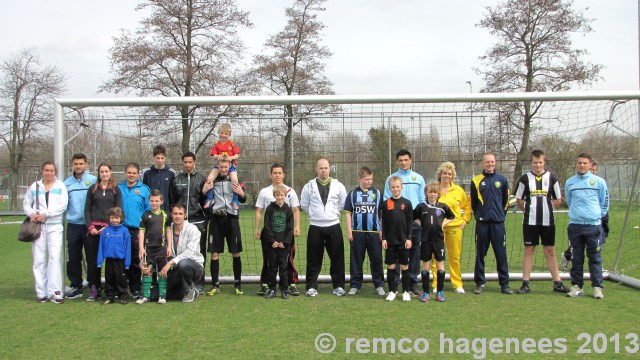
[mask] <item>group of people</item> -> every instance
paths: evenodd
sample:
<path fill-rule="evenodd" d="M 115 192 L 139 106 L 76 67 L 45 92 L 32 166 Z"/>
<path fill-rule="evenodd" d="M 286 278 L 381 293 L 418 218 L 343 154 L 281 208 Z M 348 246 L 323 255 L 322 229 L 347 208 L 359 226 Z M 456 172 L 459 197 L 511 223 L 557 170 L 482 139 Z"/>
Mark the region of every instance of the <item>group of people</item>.
<path fill-rule="evenodd" d="M 42 179 L 30 186 L 23 203 L 24 212 L 33 221 L 42 223 L 41 238 L 33 242 L 33 267 L 37 301 L 58 303 L 83 297 L 82 260 L 84 251 L 89 289 L 87 301 L 128 303 L 130 294 L 139 305 L 154 300 L 163 305 L 168 298 L 191 302 L 204 291 L 206 254 L 210 252 L 211 296 L 220 293 L 219 257 L 227 244 L 232 260 L 235 293 L 242 296 L 242 244 L 238 204 L 246 202 L 246 195 L 235 173 L 239 149 L 230 139 L 231 128 L 226 124 L 218 130 L 220 138 L 210 152 L 219 161 L 208 177 L 196 172 L 196 155 L 189 151 L 182 155 L 183 170 L 177 173 L 165 164 L 167 150 L 160 144 L 153 149 L 154 165 L 145 171 L 141 182 L 139 165 L 131 162 L 125 166 L 125 179 L 116 185 L 109 163 L 99 164 L 97 178 L 87 172 L 87 158 L 83 153 L 72 156 L 73 175 L 63 182 L 56 179 L 54 162 L 47 161 L 42 165 Z M 273 164 L 270 173 L 272 184 L 260 191 L 256 203 L 254 236 L 261 241 L 263 261 L 259 293 L 269 299 L 275 298 L 278 274 L 281 297 L 298 296 L 298 274 L 294 264 L 296 248 L 295 240 L 300 234 L 300 208 L 308 214 L 306 296 L 318 296 L 318 279 L 326 248 L 329 258 L 333 295 L 358 295 L 363 285 L 363 262 L 368 254 L 375 293 L 393 302 L 402 284 L 402 300 L 409 301 L 414 296 L 427 303 L 432 288 L 437 301 L 444 302 L 445 258 L 449 258 L 449 274 L 454 293 L 465 294 L 461 274 L 462 234 L 472 215 L 476 218 L 475 293 L 482 294 L 486 282 L 484 265 L 489 246 L 493 247 L 502 294 L 511 294 L 506 248 L 505 222 L 509 191 L 508 179 L 496 172 L 496 156 L 488 152 L 482 156 L 483 172 L 472 179 L 470 197 L 455 182 L 455 164 L 443 162 L 435 173 L 437 181 L 427 184 L 421 175 L 412 170 L 412 154 L 403 148 L 396 155 L 398 170 L 386 179 L 384 191 L 373 188 L 373 171 L 363 166 L 358 173 L 359 186 L 347 193 L 344 184 L 330 176 L 331 168 L 328 159 L 319 159 L 315 166 L 316 176 L 305 184 L 299 199 L 295 190 L 284 184 L 285 173 L 283 165 Z M 555 230 L 553 209 L 562 199 L 557 177 L 545 169 L 545 156 L 537 149 L 531 155 L 531 171 L 521 177 L 516 190 L 517 205 L 524 211 L 523 234 L 525 249 L 523 263 L 523 283 L 517 294 L 525 294 L 531 291 L 529 280 L 535 247 L 542 241 L 548 268 L 554 281 L 553 290 L 573 297 L 584 295 L 582 269 L 586 250 L 595 298 L 602 299 L 601 245 L 604 239 L 601 220 L 608 212 L 608 195 L 605 181 L 591 173 L 592 158 L 586 154 L 578 155 L 576 175 L 567 180 L 565 189 L 569 212 L 569 239 L 572 254 L 571 289 L 566 288 L 560 279 L 554 251 Z M 60 265 L 65 211 L 68 243 L 67 273 L 71 290 L 64 294 Z M 343 213 L 350 247 L 350 290 L 345 292 L 345 259 L 341 217 Z M 388 292 L 384 290 L 383 251 L 387 270 Z M 101 283 L 103 261 L 105 266 L 105 285 Z"/>

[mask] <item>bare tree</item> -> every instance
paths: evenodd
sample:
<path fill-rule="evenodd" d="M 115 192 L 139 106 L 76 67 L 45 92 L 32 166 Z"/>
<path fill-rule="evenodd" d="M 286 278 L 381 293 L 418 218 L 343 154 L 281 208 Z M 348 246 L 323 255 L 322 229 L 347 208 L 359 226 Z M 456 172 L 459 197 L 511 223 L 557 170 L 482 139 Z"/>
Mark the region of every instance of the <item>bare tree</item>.
<path fill-rule="evenodd" d="M 53 98 L 62 94 L 66 91 L 66 81 L 64 73 L 57 67 L 43 64 L 34 48 L 25 48 L 11 55 L 0 64 L 0 109 L 3 119 L 0 126 L 0 138 L 8 150 L 11 195 L 10 206 L 14 211 L 18 208 L 17 195 L 18 176 L 20 171 L 20 166 L 25 158 L 25 151 L 32 139 L 38 135 L 38 131 L 44 129 L 45 123 L 51 124 Z"/>
<path fill-rule="evenodd" d="M 247 12 L 238 10 L 235 0 L 144 0 L 136 9 L 149 11 L 149 16 L 141 21 L 141 27 L 133 33 L 124 29 L 119 37 L 114 38 L 114 45 L 110 50 L 112 78 L 101 86 L 101 91 L 134 92 L 140 96 L 175 96 L 184 97 L 193 96 L 236 95 L 244 93 L 248 85 L 238 78 L 243 76 L 235 66 L 242 57 L 244 46 L 237 33 L 238 28 L 251 26 Z M 184 105 L 175 107 L 181 118 L 182 142 L 182 152 L 189 150 L 192 132 L 203 126 L 212 126 L 207 134 L 196 146 L 196 153 L 212 133 L 216 118 L 230 111 L 229 107 L 206 107 Z M 214 124 L 203 120 L 203 115 L 214 119 Z"/>
<path fill-rule="evenodd" d="M 480 59 L 482 63 L 482 69 L 476 69 L 477 73 L 483 76 L 486 85 L 481 92 L 518 92 L 565 91 L 576 85 L 587 86 L 598 80 L 602 66 L 589 63 L 582 59 L 589 53 L 585 50 L 572 48 L 571 37 L 574 33 L 588 33 L 593 31 L 589 24 L 593 21 L 584 17 L 582 10 L 575 9 L 571 0 L 507 0 L 492 7 L 487 7 L 485 17 L 477 26 L 487 29 L 497 40 Z M 513 182 L 515 185 L 522 171 L 522 164 L 527 156 L 533 121 L 543 103 L 526 101 L 521 103 L 499 104 L 487 105 L 500 114 L 497 120 L 517 130 L 519 134 L 517 145 L 517 158 Z"/>
<path fill-rule="evenodd" d="M 320 45 L 321 33 L 324 26 L 317 18 L 317 13 L 325 10 L 321 5 L 327 0 L 296 0 L 293 5 L 285 10 L 287 23 L 284 29 L 266 40 L 264 52 L 254 58 L 255 69 L 253 73 L 266 91 L 271 94 L 282 95 L 327 95 L 334 94 L 331 81 L 324 75 L 325 67 L 325 61 L 332 55 L 327 47 Z M 304 121 L 313 129 L 319 127 L 311 121 L 313 115 L 335 112 L 340 108 L 334 105 L 315 104 L 313 105 L 284 105 L 283 120 L 286 126 L 286 130 L 283 143 L 285 168 L 289 169 L 292 157 L 291 148 L 294 127 Z"/>

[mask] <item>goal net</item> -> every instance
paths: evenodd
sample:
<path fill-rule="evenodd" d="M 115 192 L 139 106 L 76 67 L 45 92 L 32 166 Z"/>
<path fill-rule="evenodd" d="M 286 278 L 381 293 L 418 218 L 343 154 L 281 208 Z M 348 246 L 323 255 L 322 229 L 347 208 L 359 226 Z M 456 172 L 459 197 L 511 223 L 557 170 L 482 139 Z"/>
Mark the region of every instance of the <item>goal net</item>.
<path fill-rule="evenodd" d="M 231 137 L 239 146 L 238 175 L 248 195 L 248 201 L 241 209 L 243 276 L 249 279 L 260 274 L 262 260 L 259 241 L 254 238 L 254 206 L 258 191 L 270 184 L 269 169 L 273 163 L 283 163 L 288 171 L 284 181 L 298 192 L 307 181 L 315 176 L 314 165 L 318 158 L 325 157 L 331 162 L 331 176 L 340 180 L 349 190 L 357 186 L 358 168 L 367 166 L 374 170 L 374 186 L 382 189 L 387 176 L 396 170 L 395 153 L 404 147 L 413 153 L 413 169 L 424 177 L 427 182 L 434 180 L 437 167 L 446 160 L 456 164 L 457 177 L 454 181 L 468 192 L 471 178 L 483 170 L 478 161 L 484 152 L 491 151 L 497 155 L 497 171 L 508 177 L 512 194 L 519 176 L 529 170 L 529 153 L 536 148 L 546 153 L 547 168 L 557 175 L 563 187 L 566 179 L 574 174 L 576 156 L 583 152 L 590 153 L 598 162 L 598 174 L 607 181 L 611 198 L 610 231 L 603 253 L 604 269 L 640 279 L 640 220 L 637 178 L 639 141 L 637 92 L 613 92 L 609 93 L 585 93 L 469 94 L 421 96 L 362 96 L 358 97 L 326 96 L 90 99 L 59 99 L 56 104 L 55 153 L 57 165 L 63 170 L 74 152 L 83 152 L 89 156 L 90 171 L 95 172 L 98 163 L 109 161 L 116 171 L 123 171 L 126 163 L 134 161 L 147 168 L 152 162 L 152 148 L 159 143 L 165 145 L 169 151 L 167 164 L 180 172 L 184 126 L 190 126 L 189 150 L 197 153 L 197 170 L 205 174 L 214 166 L 208 151 L 217 138 L 216 127 L 222 123 L 229 123 L 233 129 Z M 517 278 L 521 271 L 523 253 L 522 232 L 522 213 L 513 206 L 509 209 L 506 223 L 509 270 Z M 466 281 L 471 279 L 474 263 L 474 221 L 464 230 L 462 268 Z M 568 243 L 566 229 L 568 218 L 565 204 L 556 213 L 556 250 L 558 259 Z M 307 218 L 303 215 L 295 262 L 299 273 L 305 275 Z M 534 272 L 543 277 L 548 273 L 541 249 L 534 258 Z M 530 103 L 535 112 L 529 128 L 525 126 L 521 110 L 525 103 Z M 221 259 L 221 275 L 232 276 L 231 256 L 222 254 Z M 182 118 L 176 109 L 181 106 L 190 106 L 194 109 L 187 118 Z M 494 257 L 490 250 L 486 265 L 487 271 L 495 271 Z M 345 258 L 347 274 L 349 270 L 349 245 L 345 238 Z M 529 144 L 518 158 L 527 131 Z M 328 274 L 329 261 L 326 256 L 321 274 Z M 365 260 L 365 275 L 370 270 Z"/>

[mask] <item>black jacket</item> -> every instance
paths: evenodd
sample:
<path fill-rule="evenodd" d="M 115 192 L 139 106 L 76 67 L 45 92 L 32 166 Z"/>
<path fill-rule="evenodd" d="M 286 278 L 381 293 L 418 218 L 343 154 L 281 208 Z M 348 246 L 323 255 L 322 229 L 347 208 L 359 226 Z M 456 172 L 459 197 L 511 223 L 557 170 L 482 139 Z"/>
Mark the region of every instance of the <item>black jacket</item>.
<path fill-rule="evenodd" d="M 203 187 L 206 182 L 206 177 L 196 171 L 190 174 L 181 171 L 176 175 L 171 184 L 171 204 L 182 203 L 187 209 L 187 220 L 192 223 L 206 220 L 206 216 L 202 206 L 207 194 L 202 192 Z"/>

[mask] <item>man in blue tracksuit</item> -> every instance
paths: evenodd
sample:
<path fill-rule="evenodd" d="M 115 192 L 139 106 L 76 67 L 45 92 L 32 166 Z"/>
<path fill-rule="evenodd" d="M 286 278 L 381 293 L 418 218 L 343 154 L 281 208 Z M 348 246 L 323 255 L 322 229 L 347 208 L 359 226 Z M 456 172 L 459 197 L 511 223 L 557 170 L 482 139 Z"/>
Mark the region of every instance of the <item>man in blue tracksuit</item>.
<path fill-rule="evenodd" d="M 391 192 L 389 186 L 389 179 L 393 176 L 399 176 L 402 180 L 402 191 L 401 196 L 408 199 L 411 203 L 414 210 L 419 204 L 426 202 L 425 189 L 425 180 L 421 175 L 411 169 L 412 163 L 412 153 L 405 149 L 400 149 L 396 155 L 396 159 L 399 169 L 386 179 L 383 197 L 385 201 L 391 197 Z M 412 231 L 412 246 L 409 252 L 409 271 L 411 279 L 411 294 L 418 297 L 420 294 L 418 290 L 419 276 L 421 272 L 420 263 L 421 226 L 414 221 Z M 399 274 L 398 272 L 395 279 L 399 280 Z M 396 265 L 396 269 L 400 268 Z"/>
<path fill-rule="evenodd" d="M 483 172 L 472 179 L 470 194 L 472 208 L 476 221 L 475 237 L 476 245 L 476 253 L 474 273 L 474 280 L 476 284 L 475 294 L 481 294 L 484 290 L 485 282 L 485 260 L 490 244 L 496 257 L 497 271 L 502 294 L 514 294 L 509 285 L 509 275 L 506 251 L 506 238 L 505 223 L 509 194 L 509 185 L 506 177 L 495 172 L 496 162 L 495 154 L 485 153 L 482 158 Z"/>
<path fill-rule="evenodd" d="M 566 201 L 569 207 L 569 216 L 568 235 L 570 244 L 572 248 L 572 266 L 570 272 L 572 287 L 567 296 L 572 297 L 583 296 L 583 268 L 585 249 L 588 259 L 588 263 L 592 286 L 594 290 L 594 298 L 603 300 L 602 285 L 603 278 L 602 271 L 601 246 L 603 237 L 602 233 L 601 218 L 608 214 L 609 204 L 609 197 L 606 182 L 601 178 L 591 173 L 592 159 L 590 155 L 583 153 L 578 156 L 576 164 L 577 173 L 566 181 L 565 188 Z"/>
<path fill-rule="evenodd" d="M 141 278 L 140 261 L 137 255 L 139 251 L 139 247 L 138 236 L 142 214 L 150 209 L 149 201 L 150 189 L 144 184 L 138 180 L 139 176 L 140 166 L 136 163 L 128 163 L 125 167 L 125 178 L 118 186 L 121 193 L 122 201 L 122 208 L 125 215 L 123 224 L 128 230 L 131 236 L 131 244 L 130 249 L 132 254 L 131 259 L 131 263 L 127 273 L 129 281 L 129 286 L 133 299 L 140 299 L 141 283 Z"/>
<path fill-rule="evenodd" d="M 70 281 L 71 290 L 65 294 L 65 298 L 72 299 L 81 298 L 83 285 L 82 272 L 82 252 L 84 247 L 86 256 L 86 246 L 88 229 L 84 218 L 85 206 L 87 191 L 96 181 L 96 177 L 87 172 L 87 158 L 85 154 L 77 153 L 72 156 L 73 175 L 66 179 L 64 183 L 67 189 L 69 201 L 66 213 L 67 225 L 66 232 L 68 245 L 67 268 L 67 275 Z"/>

